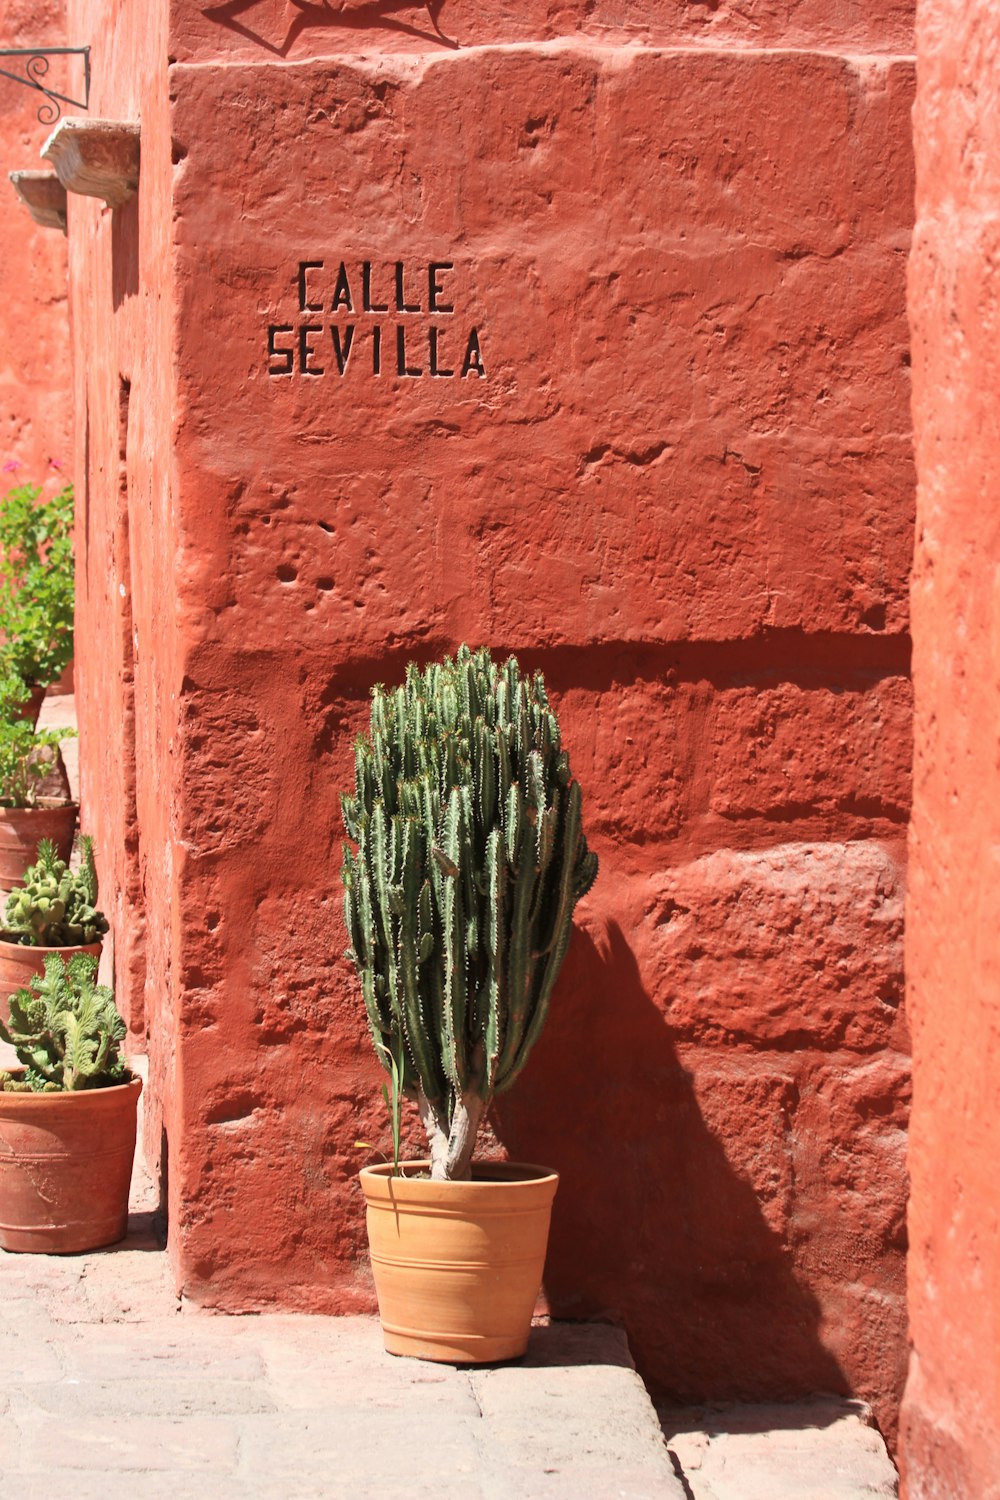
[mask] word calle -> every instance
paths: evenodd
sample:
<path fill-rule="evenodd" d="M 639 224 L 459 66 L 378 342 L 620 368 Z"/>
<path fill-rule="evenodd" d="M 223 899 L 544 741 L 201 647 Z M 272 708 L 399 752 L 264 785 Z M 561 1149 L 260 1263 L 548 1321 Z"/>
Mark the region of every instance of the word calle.
<path fill-rule="evenodd" d="M 365 260 L 356 266 L 320 261 L 299 261 L 296 279 L 300 319 L 295 323 L 267 325 L 267 372 L 272 377 L 320 377 L 329 373 L 344 377 L 349 369 L 369 372 L 376 377 L 391 373 L 402 379 L 486 377 L 480 334 L 476 326 L 456 338 L 452 262 L 434 260 L 416 270 L 401 260 L 386 268 Z M 430 317 L 448 321 L 430 322 Z"/>

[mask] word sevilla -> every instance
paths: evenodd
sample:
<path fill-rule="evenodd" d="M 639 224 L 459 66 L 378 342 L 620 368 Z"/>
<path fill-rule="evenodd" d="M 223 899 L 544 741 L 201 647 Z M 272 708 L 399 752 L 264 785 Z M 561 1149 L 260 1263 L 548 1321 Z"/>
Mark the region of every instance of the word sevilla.
<path fill-rule="evenodd" d="M 444 261 L 431 262 L 417 271 L 398 260 L 392 267 L 376 267 L 368 260 L 353 268 L 342 261 L 329 271 L 324 260 L 298 262 L 297 281 L 299 312 L 309 319 L 295 324 L 268 324 L 268 375 L 275 377 L 296 375 L 318 377 L 335 371 L 342 378 L 350 368 L 370 369 L 373 376 L 394 373 L 400 378 L 451 378 L 486 377 L 478 328 L 456 338 L 449 323 L 415 322 L 417 316 L 453 319 L 455 310 L 449 283 L 455 264 Z M 401 320 L 388 325 L 379 319 L 387 313 Z M 316 315 L 333 314 L 337 321 L 321 322 Z"/>

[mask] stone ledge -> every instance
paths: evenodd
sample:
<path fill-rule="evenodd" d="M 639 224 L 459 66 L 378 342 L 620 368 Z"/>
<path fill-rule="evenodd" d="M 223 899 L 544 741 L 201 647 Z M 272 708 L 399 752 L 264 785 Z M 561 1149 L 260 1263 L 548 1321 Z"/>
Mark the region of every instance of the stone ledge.
<path fill-rule="evenodd" d="M 26 206 L 34 222 L 44 228 L 54 228 L 66 233 L 67 225 L 67 191 L 55 173 L 42 170 L 21 170 L 8 173 L 9 179 L 19 200 Z"/>
<path fill-rule="evenodd" d="M 41 156 L 52 163 L 60 181 L 67 191 L 100 198 L 111 208 L 119 207 L 137 192 L 140 169 L 140 128 L 138 124 L 111 120 L 86 120 L 74 117 L 62 120 L 42 147 Z"/>

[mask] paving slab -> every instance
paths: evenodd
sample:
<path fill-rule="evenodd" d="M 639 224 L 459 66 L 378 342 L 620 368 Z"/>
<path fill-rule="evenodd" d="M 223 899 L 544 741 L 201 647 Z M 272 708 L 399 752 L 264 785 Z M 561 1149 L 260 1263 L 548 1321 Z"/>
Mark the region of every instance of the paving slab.
<path fill-rule="evenodd" d="M 683 1474 L 688 1500 L 861 1500 L 865 1497 L 894 1497 L 897 1493 L 897 1475 L 869 1407 L 862 1401 L 823 1397 L 797 1403 L 680 1409 L 660 1408 L 661 1425 L 678 1472 Z"/>

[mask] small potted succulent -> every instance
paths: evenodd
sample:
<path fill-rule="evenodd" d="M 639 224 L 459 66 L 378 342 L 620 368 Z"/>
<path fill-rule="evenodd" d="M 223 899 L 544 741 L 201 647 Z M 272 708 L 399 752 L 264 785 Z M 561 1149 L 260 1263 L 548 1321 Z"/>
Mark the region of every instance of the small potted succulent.
<path fill-rule="evenodd" d="M 0 676 L 0 890 L 8 890 L 19 881 L 26 864 L 42 839 L 53 839 L 62 858 L 69 858 L 78 811 L 74 803 L 44 796 L 45 779 L 53 773 L 59 743 L 75 732 L 67 728 L 38 730 L 24 712 L 29 692 L 22 679 L 9 671 Z"/>
<path fill-rule="evenodd" d="M 582 799 L 540 674 L 524 678 L 514 658 L 498 667 L 487 650 L 460 649 L 454 659 L 408 670 L 404 687 L 374 689 L 369 732 L 356 742 L 354 794 L 341 799 L 345 826 L 357 849 L 344 845 L 345 918 L 376 1052 L 392 1079 L 394 1161 L 361 1170 L 375 1280 L 387 1350 L 442 1361 L 486 1362 L 523 1354 L 543 1268 L 556 1174 L 542 1167 L 472 1163 L 477 1130 L 492 1097 L 515 1082 L 544 1024 L 555 980 L 569 944 L 574 906 L 593 884 L 598 866 L 582 832 Z M 398 1164 L 400 1099 L 415 1101 L 429 1140 L 429 1162 Z"/>
<path fill-rule="evenodd" d="M 106 917 L 97 909 L 98 885 L 92 838 L 84 835 L 80 842 L 80 866 L 73 872 L 50 840 L 43 840 L 38 846 L 36 862 L 23 872 L 23 884 L 8 895 L 3 927 L 0 931 L 0 1003 L 14 991 L 28 983 L 32 973 L 42 974 L 49 954 L 57 950 L 65 959 L 82 950 L 99 960 L 102 938 L 109 926 Z"/>
<path fill-rule="evenodd" d="M 60 953 L 49 953 L 43 975 L 33 975 L 29 986 L 11 997 L 9 1022 L 0 1022 L 0 1039 L 15 1050 L 22 1068 L 0 1072 L 0 1242 L 4 1250 L 72 1254 L 114 1243 L 126 1234 L 129 1186 L 136 1139 L 136 1112 L 142 1081 L 131 1073 L 120 1051 L 127 1030 L 108 987 L 94 984 L 97 959 L 91 954 L 77 953 L 66 962 Z"/>

